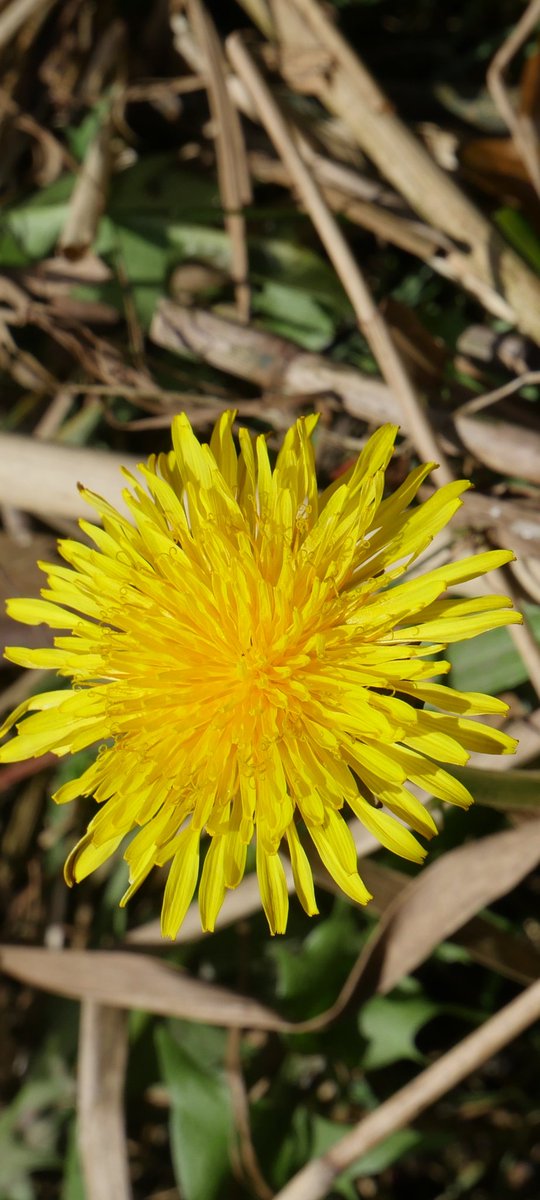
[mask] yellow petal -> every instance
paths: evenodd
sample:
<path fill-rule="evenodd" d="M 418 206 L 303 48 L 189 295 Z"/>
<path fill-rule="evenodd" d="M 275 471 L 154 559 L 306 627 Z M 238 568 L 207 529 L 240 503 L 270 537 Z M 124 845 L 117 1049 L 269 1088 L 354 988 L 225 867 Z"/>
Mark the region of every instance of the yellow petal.
<path fill-rule="evenodd" d="M 219 835 L 211 839 L 205 859 L 199 887 L 199 904 L 202 927 L 204 931 L 212 932 L 222 905 L 226 890 L 224 865 L 225 843 L 225 838 Z"/>
<path fill-rule="evenodd" d="M 66 883 L 70 886 L 81 881 L 98 868 L 115 853 L 122 840 L 122 836 L 113 838 L 98 846 L 94 844 L 92 832 L 87 832 L 79 841 L 67 857 L 63 871 Z"/>
<path fill-rule="evenodd" d="M 307 856 L 299 838 L 295 824 L 291 823 L 286 832 L 290 855 L 294 882 L 296 891 L 302 905 L 307 914 L 311 916 L 319 912 L 316 902 L 314 890 L 312 870 Z"/>
<path fill-rule="evenodd" d="M 357 873 L 357 855 L 352 835 L 347 824 L 339 814 L 327 808 L 324 825 L 308 825 L 308 831 L 313 840 L 324 865 L 343 891 L 359 904 L 366 904 L 372 897 Z"/>
<path fill-rule="evenodd" d="M 256 867 L 263 907 L 272 934 L 285 932 L 287 922 L 289 903 L 288 891 L 284 869 L 278 854 L 268 854 L 258 838 L 256 852 Z"/>
<path fill-rule="evenodd" d="M 361 822 L 380 842 L 384 846 L 393 852 L 411 861 L 422 862 L 427 851 L 420 844 L 412 833 L 387 813 L 371 805 L 367 800 L 363 800 L 359 797 L 357 801 L 351 802 L 351 807 Z"/>
<path fill-rule="evenodd" d="M 162 936 L 174 939 L 182 923 L 193 896 L 197 881 L 199 865 L 199 846 L 200 832 L 187 828 L 178 837 L 176 850 L 169 873 L 165 889 L 161 919 Z"/>

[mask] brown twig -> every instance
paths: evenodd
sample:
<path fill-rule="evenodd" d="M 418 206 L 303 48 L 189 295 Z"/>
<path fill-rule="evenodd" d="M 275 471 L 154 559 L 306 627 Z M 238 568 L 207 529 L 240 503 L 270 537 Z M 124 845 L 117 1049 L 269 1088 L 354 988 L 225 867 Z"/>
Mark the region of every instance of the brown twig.
<path fill-rule="evenodd" d="M 455 411 L 454 416 L 461 415 L 470 415 L 489 407 L 526 386 L 540 384 L 540 371 L 527 371 L 516 378 L 497 388 L 468 400 Z"/>
<path fill-rule="evenodd" d="M 535 983 L 457 1045 L 371 1113 L 324 1154 L 308 1163 L 276 1196 L 276 1200 L 320 1200 L 328 1194 L 336 1177 L 392 1134 L 410 1124 L 427 1108 L 460 1083 L 523 1032 L 540 1017 L 540 981 Z"/>
<path fill-rule="evenodd" d="M 87 1200 L 131 1200 L 132 1193 L 129 1179 L 123 1096 L 128 1047 L 127 1018 L 123 1011 L 100 1004 L 90 999 L 84 999 L 81 1008 L 78 1083 L 79 1144 L 86 1188 Z"/>
<path fill-rule="evenodd" d="M 230 99 L 225 76 L 225 66 L 221 44 L 213 22 L 200 0 L 189 0 L 188 7 L 192 26 L 203 54 L 206 67 L 206 84 L 210 109 L 213 117 L 218 177 L 226 228 L 231 242 L 232 277 L 234 281 L 238 316 L 240 321 L 247 321 L 250 313 L 250 296 L 248 256 L 245 222 L 243 208 L 251 202 L 251 185 L 242 130 L 237 111 Z"/>
<path fill-rule="evenodd" d="M 532 185 L 540 197 L 540 152 L 537 132 L 528 114 L 516 110 L 511 101 L 504 79 L 504 75 L 512 59 L 540 20 L 540 0 L 532 0 L 514 28 L 494 55 L 487 72 L 486 81 L 494 103 L 507 126 L 517 149 L 527 169 Z"/>
<path fill-rule="evenodd" d="M 227 1039 L 226 1072 L 231 1095 L 232 1106 L 238 1141 L 238 1172 L 241 1182 L 247 1183 L 254 1194 L 260 1200 L 272 1200 L 274 1193 L 263 1176 L 252 1139 L 249 1106 L 240 1054 L 241 1044 L 241 1030 L 230 1028 Z"/>
<path fill-rule="evenodd" d="M 17 508 L 40 515 L 51 513 L 68 518 L 90 517 L 91 511 L 76 489 L 79 481 L 105 498 L 125 512 L 122 496 L 124 483 L 120 467 L 136 470 L 138 460 L 135 456 L 119 455 L 106 451 L 41 442 L 32 438 L 0 433 L 0 501 L 5 497 Z"/>
<path fill-rule="evenodd" d="M 66 220 L 59 241 L 58 250 L 68 258 L 81 258 L 93 243 L 99 222 L 105 206 L 110 170 L 110 125 L 106 121 L 91 142 L 80 171 L 70 199 Z"/>
<path fill-rule="evenodd" d="M 48 9 L 52 7 L 56 0 L 12 0 L 11 4 L 3 10 L 0 16 L 0 49 L 9 43 L 24 23 L 35 15 L 44 16 Z"/>

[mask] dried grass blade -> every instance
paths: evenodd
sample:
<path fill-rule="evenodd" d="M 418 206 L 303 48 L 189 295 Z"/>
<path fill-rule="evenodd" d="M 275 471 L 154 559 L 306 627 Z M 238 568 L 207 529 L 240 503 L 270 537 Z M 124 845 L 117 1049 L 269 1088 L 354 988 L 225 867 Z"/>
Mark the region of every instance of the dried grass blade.
<path fill-rule="evenodd" d="M 147 955 L 112 951 L 69 950 L 65 951 L 3 945 L 0 949 L 0 970 L 34 987 L 76 999 L 92 1000 L 103 1005 L 127 1009 L 138 1008 L 149 1012 L 227 1027 L 285 1031 L 290 1027 L 277 1013 L 256 1001 L 223 988 L 193 978 L 179 970 Z"/>

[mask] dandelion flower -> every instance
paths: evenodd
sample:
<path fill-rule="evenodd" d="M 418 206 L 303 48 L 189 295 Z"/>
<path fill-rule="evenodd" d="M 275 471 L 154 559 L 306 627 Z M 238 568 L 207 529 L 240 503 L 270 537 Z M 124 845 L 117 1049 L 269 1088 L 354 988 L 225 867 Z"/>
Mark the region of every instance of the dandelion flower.
<path fill-rule="evenodd" d="M 17 733 L 0 751 L 4 764 L 51 751 L 59 757 L 101 742 L 94 763 L 54 794 L 59 804 L 92 795 L 100 807 L 66 863 L 66 882 L 79 881 L 102 864 L 128 836 L 129 887 L 120 903 L 128 901 L 153 867 L 171 863 L 163 898 L 162 933 L 175 937 L 197 887 L 203 929 L 212 930 L 227 888 L 236 888 L 244 875 L 247 847 L 254 841 L 262 902 L 272 933 L 286 930 L 289 893 L 280 851 L 289 855 L 297 896 L 308 914 L 317 913 L 311 866 L 305 847 L 310 842 L 343 892 L 361 905 L 371 898 L 358 873 L 354 842 L 344 812 L 352 812 L 383 846 L 416 862 L 426 853 L 412 831 L 429 838 L 437 831 L 431 815 L 406 786 L 409 781 L 445 801 L 466 807 L 472 796 L 440 763 L 465 764 L 471 751 L 511 754 L 516 743 L 503 732 L 470 719 L 476 714 L 504 714 L 505 703 L 476 692 L 460 692 L 431 680 L 448 672 L 450 663 L 434 658 L 446 645 L 520 620 L 507 597 L 448 598 L 445 590 L 507 562 L 513 555 L 505 549 L 481 553 L 407 581 L 396 582 L 459 508 L 468 481 L 448 483 L 422 504 L 409 507 L 435 463 L 416 467 L 395 493 L 383 499 L 384 479 L 398 429 L 386 424 L 370 438 L 355 465 L 319 497 L 311 438 L 317 418 L 302 418 L 288 431 L 273 470 L 264 438 L 240 429 L 238 454 L 232 437 L 233 412 L 219 419 L 209 445 L 199 443 L 184 414 L 173 421 L 171 451 L 140 466 L 141 482 L 129 475 L 125 497 L 131 520 L 83 488 L 103 524 L 80 523 L 92 546 L 67 539 L 58 544 L 67 566 L 40 564 L 48 578 L 40 599 L 8 600 L 9 615 L 29 625 L 44 622 L 60 632 L 49 649 L 8 648 L 6 657 L 21 666 L 53 669 L 71 680 L 71 688 L 37 694 L 18 707 L 0 732 L 17 725 Z"/>

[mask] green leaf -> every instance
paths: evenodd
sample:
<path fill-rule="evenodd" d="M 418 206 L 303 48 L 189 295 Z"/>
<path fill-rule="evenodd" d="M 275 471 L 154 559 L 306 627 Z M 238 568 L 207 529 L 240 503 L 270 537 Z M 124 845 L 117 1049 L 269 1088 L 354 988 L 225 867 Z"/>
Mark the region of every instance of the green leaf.
<path fill-rule="evenodd" d="M 335 320 L 327 313 L 314 296 L 310 293 L 267 280 L 255 294 L 253 300 L 253 312 L 266 316 L 265 327 L 315 352 L 323 349 L 333 337 L 335 330 Z"/>
<path fill-rule="evenodd" d="M 24 202 L 14 206 L 3 213 L 0 223 L 0 254 L 4 266 L 15 266 L 38 259 L 46 258 L 53 250 L 64 224 L 69 199 L 74 183 L 74 175 L 64 176 L 49 187 L 43 189 Z"/>
<path fill-rule="evenodd" d="M 355 1177 L 377 1175 L 399 1160 L 404 1154 L 419 1147 L 424 1139 L 420 1132 L 410 1129 L 403 1129 L 396 1132 L 385 1139 L 359 1160 L 350 1168 L 348 1173 Z"/>
<path fill-rule="evenodd" d="M 183 1024 L 185 1042 L 181 1044 L 165 1025 L 156 1030 L 157 1048 L 163 1078 L 170 1091 L 171 1105 L 170 1126 L 171 1148 L 176 1181 L 183 1200 L 212 1200 L 219 1195 L 230 1176 L 230 1149 L 233 1136 L 233 1125 L 230 1095 L 221 1064 L 216 1062 L 206 1053 L 201 1053 L 200 1033 L 216 1035 L 222 1050 L 222 1063 L 225 1050 L 225 1033 Z"/>
<path fill-rule="evenodd" d="M 478 804 L 504 811 L 528 809 L 540 813 L 540 770 L 518 770 L 503 771 L 465 767 L 447 766 L 447 770 L 468 788 Z"/>
<path fill-rule="evenodd" d="M 351 1200 L 356 1200 L 358 1193 L 352 1182 L 359 1178 L 380 1174 L 405 1154 L 423 1143 L 423 1134 L 411 1129 L 403 1129 L 389 1136 L 372 1150 L 359 1159 L 337 1178 L 333 1185 L 333 1191 Z M 312 1122 L 313 1134 L 311 1158 L 321 1156 L 347 1133 L 347 1127 L 317 1115 Z"/>
<path fill-rule="evenodd" d="M 425 1060 L 416 1045 L 416 1037 L 420 1029 L 440 1011 L 440 1006 L 420 994 L 410 996 L 394 994 L 390 996 L 375 996 L 365 1004 L 359 1015 L 359 1030 L 368 1043 L 362 1058 L 362 1065 L 365 1070 L 375 1070 L 402 1060 L 408 1060 L 421 1063 Z"/>
<path fill-rule="evenodd" d="M 282 1146 L 276 1160 L 277 1177 L 281 1186 L 307 1162 L 323 1155 L 353 1127 L 333 1121 L 318 1114 L 312 1114 L 306 1107 L 298 1107 L 293 1114 L 289 1133 Z M 335 1179 L 332 1186 L 332 1194 L 343 1196 L 347 1200 L 357 1200 L 358 1192 L 354 1185 L 356 1179 L 381 1173 L 394 1163 L 406 1153 L 421 1146 L 425 1139 L 425 1135 L 415 1130 L 404 1129 L 392 1134 L 371 1151 L 355 1162 Z"/>
<path fill-rule="evenodd" d="M 67 1073 L 61 1059 L 46 1048 L 41 1061 L 36 1064 L 35 1075 L 40 1077 L 30 1077 L 22 1086 L 10 1104 L 5 1107 L 0 1116 L 0 1128 L 1 1198 L 7 1200 L 34 1200 L 34 1191 L 30 1178 L 34 1172 L 59 1169 L 60 1161 L 58 1150 L 59 1132 L 66 1115 L 70 1113 L 73 1099 L 73 1082 Z"/>
<path fill-rule="evenodd" d="M 66 137 L 70 150 L 79 162 L 83 161 L 91 143 L 97 134 L 110 110 L 111 104 L 110 91 L 105 91 L 93 108 L 88 112 L 78 126 L 71 126 L 66 129 Z"/>
<path fill-rule="evenodd" d="M 292 1011 L 302 1017 L 307 1017 L 322 1010 L 334 1000 L 360 950 L 368 932 L 359 925 L 351 908 L 345 902 L 337 901 L 330 916 L 325 920 L 320 920 L 307 935 L 299 954 L 297 942 L 293 939 L 286 939 L 269 943 L 268 952 L 278 966 L 278 995 L 289 1003 Z"/>
<path fill-rule="evenodd" d="M 69 1129 L 61 1192 L 59 1200 L 86 1200 L 86 1192 L 77 1142 L 77 1125 L 76 1118 L 74 1118 Z"/>
<path fill-rule="evenodd" d="M 450 683 L 459 690 L 474 690 L 496 695 L 502 691 L 516 687 L 527 681 L 529 677 L 526 665 L 516 650 L 507 629 L 501 628 L 486 633 L 474 639 L 449 646 L 445 654 L 452 664 Z M 540 643 L 540 606 L 524 604 L 523 609 L 528 617 L 535 635 Z"/>
<path fill-rule="evenodd" d="M 494 222 L 505 236 L 510 243 L 536 271 L 540 271 L 540 239 L 525 216 L 514 208 L 506 207 L 498 210 L 494 215 Z"/>

